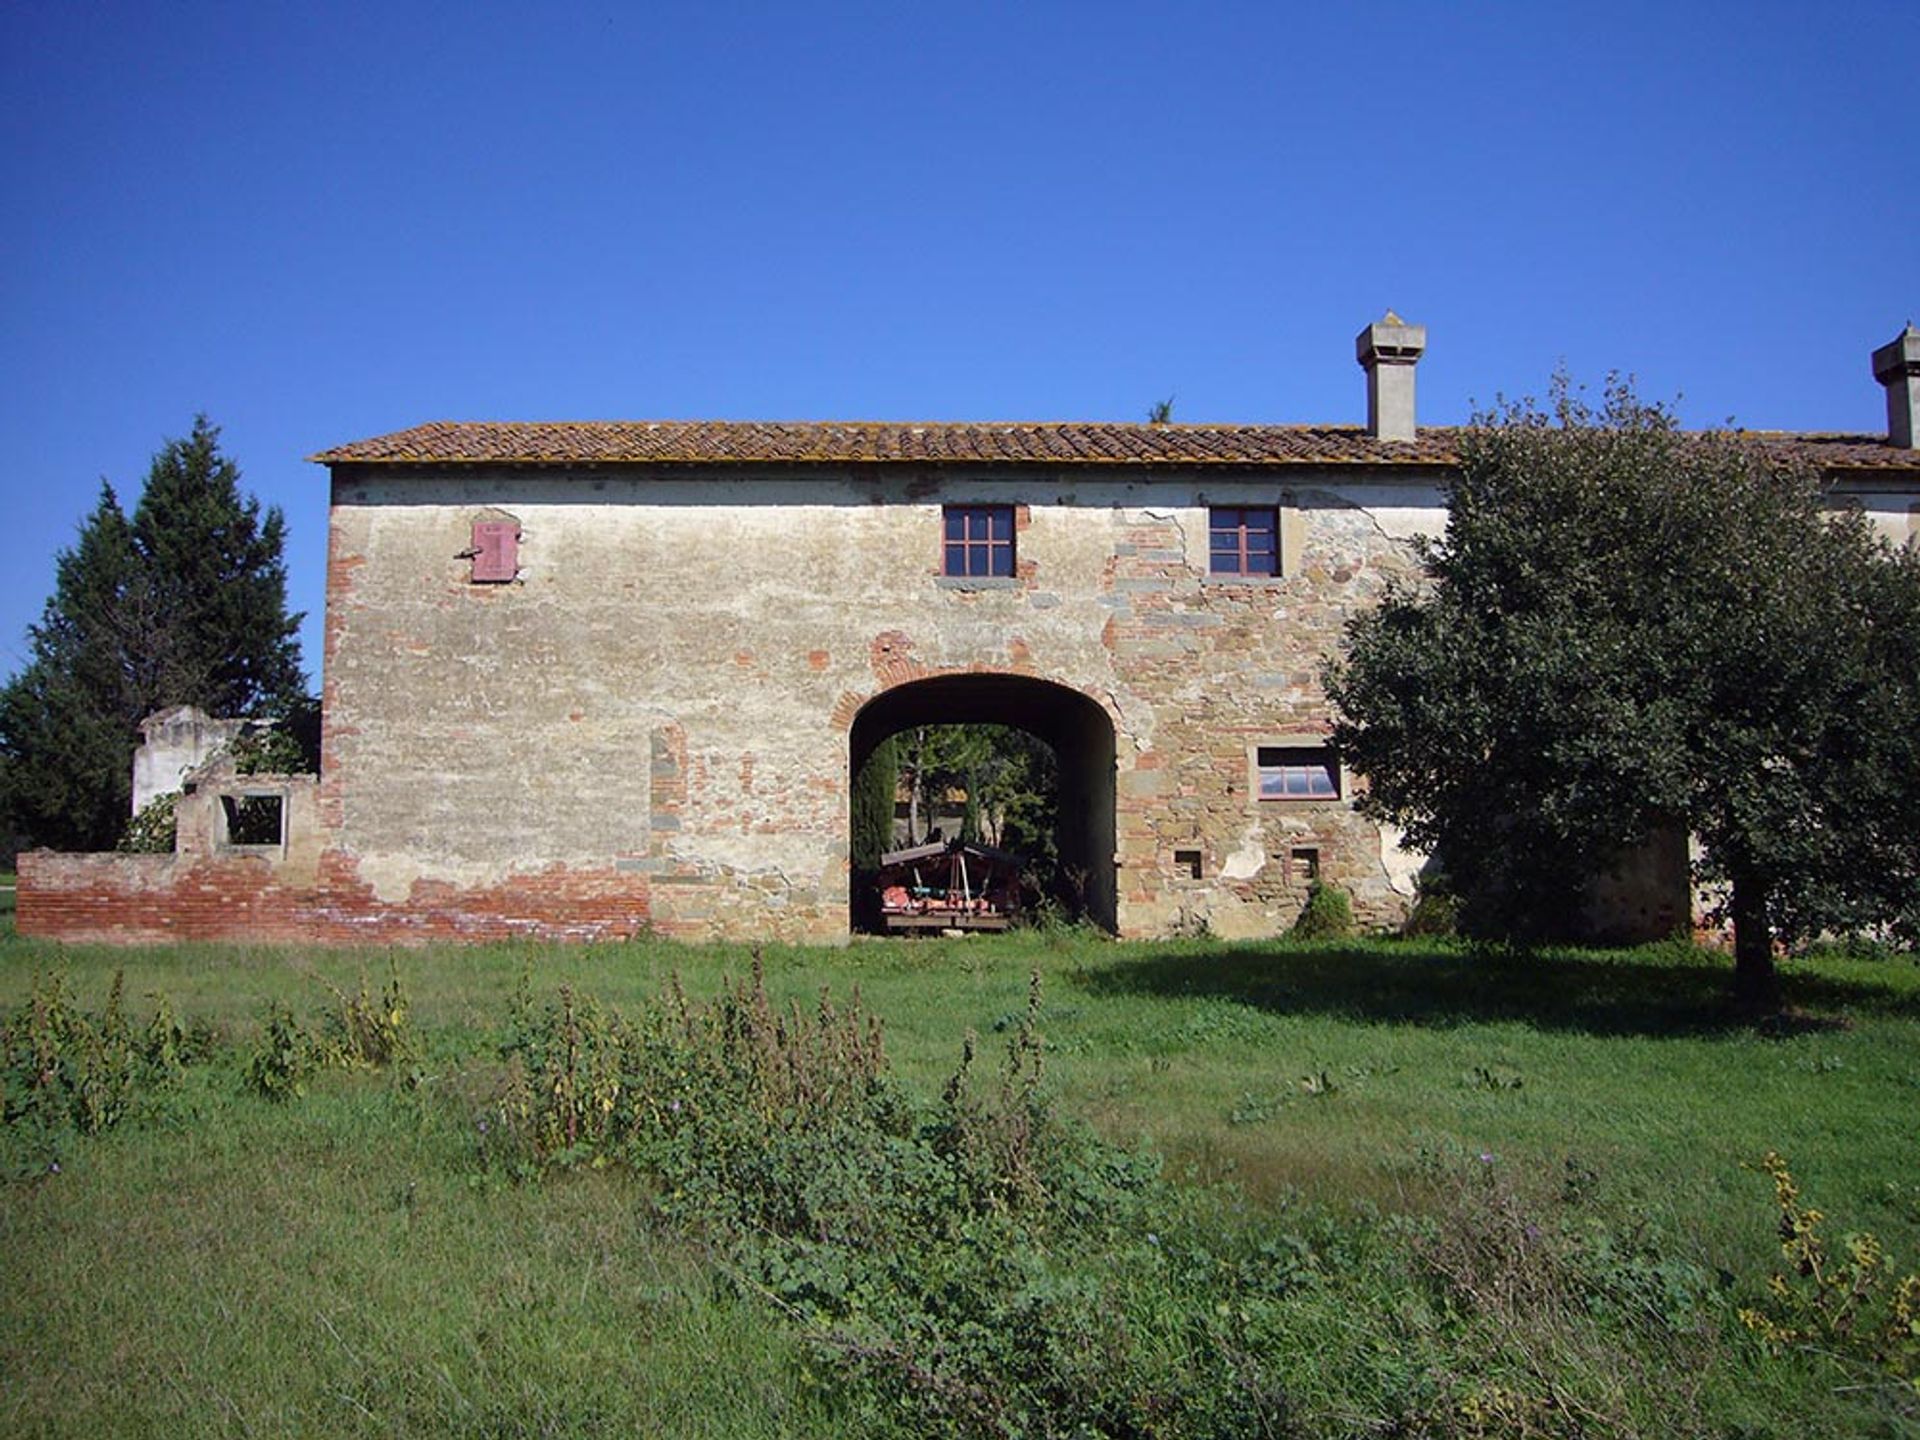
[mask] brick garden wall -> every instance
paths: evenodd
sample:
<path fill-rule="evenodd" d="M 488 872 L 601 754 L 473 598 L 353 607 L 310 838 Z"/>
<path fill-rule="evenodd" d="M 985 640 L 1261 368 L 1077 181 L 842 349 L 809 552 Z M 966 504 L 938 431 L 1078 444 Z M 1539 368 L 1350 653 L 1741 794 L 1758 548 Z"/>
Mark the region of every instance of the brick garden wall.
<path fill-rule="evenodd" d="M 558 867 L 506 877 L 490 885 L 464 888 L 424 879 L 400 902 L 381 902 L 357 875 L 354 861 L 333 851 L 325 854 L 311 883 L 288 883 L 279 867 L 259 856 L 205 857 L 169 855 L 65 854 L 41 851 L 20 855 L 16 926 L 21 935 L 72 942 L 130 943 L 205 940 L 274 944 L 397 944 L 538 937 L 579 940 L 623 940 L 649 928 L 650 877 L 613 869 L 582 871 Z"/>

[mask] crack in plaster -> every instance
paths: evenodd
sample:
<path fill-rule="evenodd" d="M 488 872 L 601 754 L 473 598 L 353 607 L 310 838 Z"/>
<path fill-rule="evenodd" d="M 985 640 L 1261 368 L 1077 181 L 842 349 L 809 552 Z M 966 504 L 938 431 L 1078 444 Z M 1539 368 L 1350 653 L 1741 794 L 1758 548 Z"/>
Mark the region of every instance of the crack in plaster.
<path fill-rule="evenodd" d="M 1180 537 L 1180 549 L 1183 555 L 1188 554 L 1188 536 L 1181 513 L 1178 509 L 1164 509 L 1153 507 L 1141 507 L 1142 514 L 1171 524 Z"/>

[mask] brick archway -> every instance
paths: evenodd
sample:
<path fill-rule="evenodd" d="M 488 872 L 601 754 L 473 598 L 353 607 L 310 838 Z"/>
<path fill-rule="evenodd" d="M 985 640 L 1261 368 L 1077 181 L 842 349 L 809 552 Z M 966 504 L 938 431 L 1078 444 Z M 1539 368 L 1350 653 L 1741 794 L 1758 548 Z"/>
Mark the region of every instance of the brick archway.
<path fill-rule="evenodd" d="M 970 671 L 926 676 L 896 684 L 873 695 L 853 714 L 849 735 L 849 786 L 877 745 L 890 736 L 919 725 L 989 723 L 1010 726 L 1034 735 L 1054 751 L 1059 767 L 1060 792 L 1055 831 L 1062 865 L 1084 874 L 1087 918 L 1111 932 L 1117 928 L 1116 842 L 1116 731 L 1104 706 L 1075 688 L 1022 674 Z"/>

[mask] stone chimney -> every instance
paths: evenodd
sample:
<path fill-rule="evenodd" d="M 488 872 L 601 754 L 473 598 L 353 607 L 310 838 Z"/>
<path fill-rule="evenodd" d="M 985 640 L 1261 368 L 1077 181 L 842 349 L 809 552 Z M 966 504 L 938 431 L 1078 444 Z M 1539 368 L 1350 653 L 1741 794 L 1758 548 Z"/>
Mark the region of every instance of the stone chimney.
<path fill-rule="evenodd" d="M 1371 324 L 1356 337 L 1357 362 L 1367 371 L 1368 407 L 1367 429 L 1373 438 L 1386 441 L 1410 441 L 1416 438 L 1414 368 L 1426 346 L 1426 327 L 1408 325 L 1389 309 L 1381 321 Z"/>
<path fill-rule="evenodd" d="M 1875 378 L 1886 388 L 1889 443 L 1896 448 L 1915 449 L 1920 443 L 1915 437 L 1920 434 L 1920 334 L 1910 321 L 1901 335 L 1872 353 L 1872 367 Z"/>

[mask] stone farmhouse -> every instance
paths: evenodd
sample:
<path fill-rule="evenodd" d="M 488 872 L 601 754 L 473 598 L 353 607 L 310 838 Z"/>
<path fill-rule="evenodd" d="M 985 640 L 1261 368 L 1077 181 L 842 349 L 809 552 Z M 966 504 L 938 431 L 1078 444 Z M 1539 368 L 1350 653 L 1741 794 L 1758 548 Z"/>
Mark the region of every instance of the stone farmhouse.
<path fill-rule="evenodd" d="M 1125 936 L 1277 934 L 1293 921 L 1316 875 L 1347 890 L 1362 922 L 1391 923 L 1410 903 L 1419 860 L 1352 808 L 1361 783 L 1329 750 L 1319 666 L 1350 618 L 1415 569 L 1411 541 L 1442 529 L 1455 432 L 1416 425 L 1414 377 L 1426 332 L 1389 314 L 1357 337 L 1368 392 L 1366 426 L 896 423 L 435 423 L 322 451 L 333 490 L 325 628 L 323 759 L 319 776 L 236 776 L 217 762 L 190 775 L 175 855 L 21 857 L 21 932 L 73 938 L 213 937 L 323 941 L 662 935 L 836 941 L 848 935 L 850 779 L 879 740 L 915 724 L 994 720 L 1028 729 L 1054 746 L 1063 772 L 1059 849 L 1082 880 L 1092 918 Z M 1920 335 L 1911 328 L 1873 357 L 1890 406 L 1887 435 L 1757 434 L 1754 442 L 1800 452 L 1896 540 L 1920 526 Z M 1610 922 L 1624 933 L 1664 933 L 1688 917 L 1683 865 L 1616 890 Z"/>

